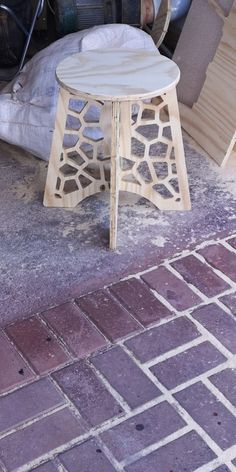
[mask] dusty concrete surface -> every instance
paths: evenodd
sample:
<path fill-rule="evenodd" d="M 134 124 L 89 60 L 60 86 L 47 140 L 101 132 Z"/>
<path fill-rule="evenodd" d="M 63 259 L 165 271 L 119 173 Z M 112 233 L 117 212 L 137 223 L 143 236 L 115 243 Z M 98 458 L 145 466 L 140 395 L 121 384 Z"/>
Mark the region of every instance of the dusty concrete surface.
<path fill-rule="evenodd" d="M 114 253 L 108 251 L 109 205 L 108 195 L 104 194 L 87 199 L 75 209 L 69 210 L 44 208 L 42 204 L 43 192 L 46 174 L 46 164 L 30 155 L 5 143 L 0 142 L 0 262 L 0 324 L 4 325 L 14 319 L 27 316 L 109 283 L 113 282 L 124 276 L 155 265 L 164 259 L 206 240 L 234 232 L 236 227 L 236 156 L 234 155 L 223 171 L 199 149 L 186 137 L 185 145 L 192 203 L 192 212 L 161 212 L 148 202 L 131 194 L 121 194 L 119 212 L 118 252 Z"/>

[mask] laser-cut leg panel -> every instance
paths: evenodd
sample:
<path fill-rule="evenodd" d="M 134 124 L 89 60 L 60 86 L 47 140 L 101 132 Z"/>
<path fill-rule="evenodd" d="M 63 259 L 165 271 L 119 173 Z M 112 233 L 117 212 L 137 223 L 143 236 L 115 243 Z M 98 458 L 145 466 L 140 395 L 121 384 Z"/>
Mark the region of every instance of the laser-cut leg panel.
<path fill-rule="evenodd" d="M 102 131 L 100 127 L 100 121 L 101 111 L 104 106 L 102 103 L 95 101 L 85 101 L 73 96 L 61 88 L 58 103 L 57 114 L 47 178 L 45 190 L 44 201 L 44 206 L 61 207 L 74 207 L 85 198 L 100 191 L 109 190 L 110 184 L 110 159 L 105 156 L 105 143 Z"/>
<path fill-rule="evenodd" d="M 146 198 L 162 210 L 186 210 L 190 208 L 190 202 L 185 161 L 176 91 L 172 90 L 160 97 L 154 98 L 151 103 L 141 102 L 120 102 L 119 139 L 119 145 L 116 152 L 120 153 L 119 176 L 117 180 L 117 196 L 120 189 L 131 192 Z M 56 123 L 45 191 L 44 204 L 48 206 L 63 207 L 74 207 L 85 198 L 98 192 L 110 189 L 110 157 L 106 157 L 111 151 L 112 120 L 111 103 L 103 103 L 95 101 L 85 101 L 73 96 L 61 89 L 59 98 Z M 139 112 L 132 117 L 133 106 Z"/>
<path fill-rule="evenodd" d="M 184 152 L 177 100 L 176 95 L 176 91 L 174 90 L 154 99 L 151 104 L 141 101 L 130 104 L 128 109 L 128 104 L 121 104 L 121 116 L 126 114 L 126 122 L 128 113 L 130 117 L 130 126 L 121 127 L 121 144 L 120 148 L 122 153 L 120 176 L 120 190 L 129 191 L 140 195 L 148 199 L 161 210 L 185 210 L 190 209 L 190 202 Z M 134 119 L 131 118 L 132 112 L 132 105 L 138 107 L 138 113 Z M 123 150 L 129 149 L 129 142 L 131 150 L 129 154 Z"/>

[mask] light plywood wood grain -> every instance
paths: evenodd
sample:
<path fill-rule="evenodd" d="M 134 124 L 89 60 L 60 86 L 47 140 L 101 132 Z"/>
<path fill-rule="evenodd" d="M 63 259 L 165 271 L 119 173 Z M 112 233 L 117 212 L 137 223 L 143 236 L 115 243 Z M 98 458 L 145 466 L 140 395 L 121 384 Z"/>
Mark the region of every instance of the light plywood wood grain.
<path fill-rule="evenodd" d="M 149 27 L 149 24 L 152 23 L 154 12 L 154 6 L 152 0 L 147 0 L 142 2 L 141 21 L 141 25 L 143 29 L 151 35 L 154 42 L 157 48 L 159 48 L 163 41 L 168 30 L 169 25 L 171 17 L 171 0 L 161 0 L 161 2 L 157 14 L 151 27 Z"/>
<path fill-rule="evenodd" d="M 62 184 L 62 180 L 60 177 L 60 169 L 62 165 L 64 157 L 63 141 L 65 133 L 68 110 L 70 95 L 67 91 L 61 88 L 58 99 L 56 118 L 55 127 L 54 131 L 50 156 L 48 168 L 46 185 L 44 195 L 44 206 L 63 206 L 62 197 L 60 191 Z"/>
<path fill-rule="evenodd" d="M 162 0 L 160 6 L 159 10 L 152 27 L 151 34 L 153 40 L 158 48 L 159 48 L 163 41 L 168 30 L 169 25 L 171 17 L 171 0 Z"/>
<path fill-rule="evenodd" d="M 159 56 L 154 56 L 160 65 L 159 74 L 163 73 L 163 77 L 158 77 L 157 83 L 162 84 L 162 94 L 156 95 L 156 89 L 148 92 L 153 101 L 146 101 L 147 85 L 143 82 L 145 89 L 144 96 L 138 94 L 138 100 L 132 100 L 133 95 L 128 96 L 129 100 L 124 101 L 128 89 L 119 101 L 122 88 L 116 76 L 114 81 L 117 95 L 113 95 L 111 102 L 107 98 L 111 92 L 111 85 L 105 85 L 107 93 L 106 100 L 97 100 L 98 96 L 101 92 L 97 85 L 91 63 L 91 78 L 93 75 L 95 97 L 90 93 L 84 94 L 84 86 L 79 85 L 76 94 L 68 90 L 68 83 L 76 86 L 74 68 L 66 76 L 66 85 L 61 87 L 51 154 L 45 191 L 44 204 L 48 206 L 63 207 L 74 207 L 86 197 L 102 191 L 110 190 L 110 248 L 114 250 L 116 246 L 119 191 L 123 190 L 136 193 L 152 202 L 161 210 L 186 210 L 190 208 L 190 202 L 184 153 L 175 84 L 179 74 L 178 68 L 165 58 L 159 61 Z M 139 80 L 144 74 L 145 62 L 137 68 Z M 80 67 L 80 77 L 85 70 L 84 81 L 88 75 L 88 66 Z M 92 107 L 97 107 L 97 119 L 90 119 Z M 135 91 L 140 87 L 134 74 Z M 131 82 L 127 72 L 125 79 L 127 86 Z M 77 55 L 71 58 L 77 65 Z M 87 89 L 91 91 L 93 79 Z M 68 137 L 73 138 L 68 145 Z M 104 70 L 101 74 L 104 80 Z M 164 82 L 166 86 L 163 91 Z M 130 66 L 126 68 L 132 70 Z M 69 77 L 71 72 L 71 82 Z"/>
<path fill-rule="evenodd" d="M 179 81 L 180 74 L 177 64 L 154 51 L 105 49 L 106 50 L 94 50 L 76 54 L 67 58 L 58 65 L 56 72 L 57 79 L 61 86 L 73 94 L 79 94 L 87 100 L 92 95 L 94 100 L 123 101 L 136 100 L 140 98 L 144 99 L 160 95 L 164 92 L 173 88 Z"/>
<path fill-rule="evenodd" d="M 110 190 L 110 249 L 115 251 L 117 242 L 117 228 L 118 212 L 119 190 L 119 183 L 120 165 L 119 161 L 120 157 L 120 144 L 119 140 L 120 134 L 120 102 L 113 102 L 112 105 L 111 135 L 111 167 Z"/>
<path fill-rule="evenodd" d="M 206 79 L 201 91 L 199 98 L 192 108 L 182 105 L 180 106 L 182 124 L 184 128 L 209 155 L 221 166 L 226 163 L 232 151 L 236 141 L 236 0 L 235 0 L 231 9 L 229 16 L 225 18 L 222 38 L 220 42 L 216 53 L 207 70 Z"/>
<path fill-rule="evenodd" d="M 172 59 L 178 64 L 181 72 L 181 79 L 178 84 L 177 91 L 179 101 L 191 108 L 197 101 L 206 78 L 206 72 L 209 65 L 212 61 L 215 55 L 222 36 L 224 22 L 222 18 L 223 13 L 228 16 L 234 0 L 216 0 L 214 6 L 211 0 L 193 0 L 184 25 Z"/>
<path fill-rule="evenodd" d="M 87 118 L 90 110 L 91 106 L 95 106 L 101 111 L 103 105 L 99 102 L 95 102 L 91 100 L 87 102 L 78 101 L 79 109 L 75 107 L 75 100 L 73 100 L 73 109 L 70 108 L 70 98 L 74 98 L 69 93 L 61 88 L 59 97 L 56 121 L 46 183 L 44 198 L 44 205 L 52 207 L 74 207 L 84 199 L 94 194 L 105 190 L 109 190 L 110 171 L 108 168 L 108 160 L 110 163 L 110 148 L 109 151 L 109 158 L 106 157 L 107 153 L 107 143 L 100 128 L 100 123 L 95 121 L 89 122 Z M 68 123 L 68 117 L 73 117 L 79 124 L 79 129 L 75 129 Z M 71 136 L 73 140 L 69 146 L 65 144 L 65 138 Z M 109 107 L 105 111 L 106 116 L 111 109 Z"/>
<path fill-rule="evenodd" d="M 187 210 L 191 208 L 188 186 L 183 146 L 176 91 L 175 89 L 159 97 L 152 103 L 148 104 L 141 101 L 138 102 L 139 109 L 138 114 L 131 127 L 125 127 L 121 133 L 120 140 L 121 163 L 120 182 L 120 190 L 127 191 L 138 194 L 146 198 L 161 210 Z M 124 141 L 126 144 L 126 149 L 130 145 L 131 153 L 122 153 L 122 149 L 125 149 Z"/>

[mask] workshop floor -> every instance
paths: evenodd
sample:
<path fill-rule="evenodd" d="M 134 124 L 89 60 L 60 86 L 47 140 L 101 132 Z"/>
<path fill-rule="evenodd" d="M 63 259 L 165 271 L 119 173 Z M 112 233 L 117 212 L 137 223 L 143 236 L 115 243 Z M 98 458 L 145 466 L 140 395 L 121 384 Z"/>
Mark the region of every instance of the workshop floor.
<path fill-rule="evenodd" d="M 189 140 L 185 144 L 192 203 L 192 212 L 160 212 L 147 202 L 132 195 L 121 195 L 119 213 L 119 244 L 117 253 L 108 252 L 108 196 L 104 194 L 86 200 L 74 210 L 46 209 L 41 205 L 47 164 L 7 144 L 0 144 L 1 246 L 0 295 L 0 471 L 72 472 L 217 472 L 236 471 L 236 217 L 235 155 L 224 170 L 220 169 Z"/>
<path fill-rule="evenodd" d="M 0 470 L 20 472 L 34 470 L 41 472 L 185 472 L 236 472 L 236 235 L 215 241 L 205 242 L 193 250 L 167 260 L 157 267 L 76 299 L 32 317 L 12 323 L 0 332 Z"/>
<path fill-rule="evenodd" d="M 160 212 L 144 199 L 128 194 L 120 195 L 118 251 L 114 253 L 108 251 L 109 197 L 105 193 L 86 200 L 74 210 L 45 209 L 42 203 L 47 167 L 45 163 L 18 149 L 0 141 L 0 457 L 0 472 L 148 472 L 236 472 L 236 157 L 235 153 L 225 169 L 220 169 L 185 135 L 185 147 L 192 203 L 192 212 Z"/>
<path fill-rule="evenodd" d="M 192 212 L 161 212 L 145 200 L 131 194 L 121 194 L 119 212 L 118 252 L 113 253 L 108 250 L 109 206 L 109 196 L 105 193 L 87 199 L 75 208 L 71 210 L 44 208 L 42 203 L 46 174 L 46 163 L 6 143 L 0 142 L 0 193 L 1 197 L 0 214 L 0 258 L 1 262 L 0 275 L 0 327 L 17 319 L 26 317 L 116 281 L 123 277 L 155 265 L 202 242 L 232 234 L 236 229 L 236 160 L 234 154 L 225 169 L 221 169 L 190 141 L 189 136 L 185 141 L 185 147 L 192 203 Z"/>

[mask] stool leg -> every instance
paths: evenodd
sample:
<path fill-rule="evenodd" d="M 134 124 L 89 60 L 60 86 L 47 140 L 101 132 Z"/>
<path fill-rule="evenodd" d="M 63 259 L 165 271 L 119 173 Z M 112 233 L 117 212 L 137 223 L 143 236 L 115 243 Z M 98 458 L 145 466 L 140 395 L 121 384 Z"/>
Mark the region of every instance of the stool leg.
<path fill-rule="evenodd" d="M 104 138 L 104 155 L 110 157 L 111 149 L 111 125 L 112 107 L 112 103 L 110 102 L 105 102 L 102 108 L 101 112 L 100 121 L 100 125 Z"/>
<path fill-rule="evenodd" d="M 120 190 L 132 192 L 146 198 L 161 210 L 187 210 L 191 208 L 184 151 L 176 90 L 174 89 L 154 99 L 149 103 L 142 101 L 134 102 L 138 111 L 132 118 L 132 104 L 126 105 L 126 114 L 125 127 L 121 123 L 120 153 L 122 157 L 120 167 Z M 121 108 L 121 120 L 123 123 L 123 102 Z"/>
<path fill-rule="evenodd" d="M 110 250 L 116 250 L 117 232 L 118 204 L 119 196 L 119 171 L 120 165 L 119 161 L 120 157 L 119 141 L 120 129 L 120 102 L 112 102 L 112 114 L 111 137 L 111 169 L 110 192 Z"/>
<path fill-rule="evenodd" d="M 52 145 L 51 150 L 48 168 L 48 170 L 43 202 L 44 206 L 48 207 L 59 206 L 63 206 L 63 199 L 61 195 L 54 190 L 57 188 L 57 181 L 59 174 L 59 169 L 61 165 L 60 157 L 63 152 L 63 139 L 65 131 L 66 125 L 68 106 L 70 95 L 66 90 L 60 89 L 58 100 L 57 111 L 56 115 L 55 128 L 53 135 Z"/>
<path fill-rule="evenodd" d="M 181 125 L 177 98 L 176 89 L 173 90 L 167 93 L 167 101 L 169 110 L 171 130 L 175 153 L 176 162 L 176 166 L 179 184 L 179 189 L 181 197 L 182 207 L 183 210 L 190 210 L 191 206 L 186 166 L 184 149 L 182 135 Z"/>
<path fill-rule="evenodd" d="M 122 158 L 127 158 L 128 160 L 131 154 L 131 145 L 132 135 L 131 131 L 132 121 L 132 107 L 131 102 L 121 102 L 120 107 L 120 148 L 121 164 L 122 162 Z"/>
<path fill-rule="evenodd" d="M 109 158 L 106 154 L 109 146 L 105 141 L 101 128 L 104 122 L 111 122 L 111 109 L 102 103 L 91 99 L 85 100 L 76 95 L 73 95 L 61 88 L 59 96 L 56 120 L 48 171 L 44 200 L 44 206 L 63 207 L 73 208 L 84 199 L 92 195 L 102 191 L 109 191 L 109 174 L 110 150 L 109 151 Z"/>

